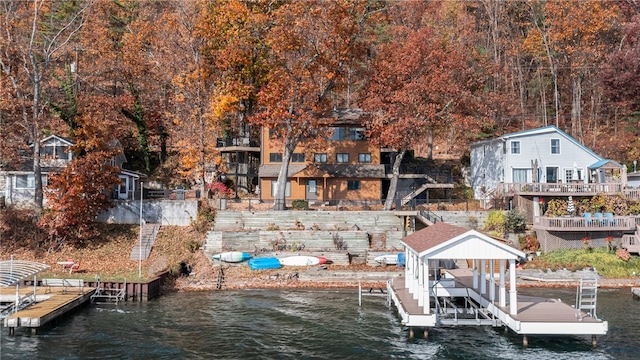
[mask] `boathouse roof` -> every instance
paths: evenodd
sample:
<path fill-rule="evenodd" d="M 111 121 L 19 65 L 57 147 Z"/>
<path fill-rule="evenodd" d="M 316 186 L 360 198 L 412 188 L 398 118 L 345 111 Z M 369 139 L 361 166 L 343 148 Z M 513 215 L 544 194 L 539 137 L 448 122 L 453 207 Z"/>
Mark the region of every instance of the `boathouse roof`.
<path fill-rule="evenodd" d="M 523 252 L 491 237 L 475 230 L 454 225 L 443 222 L 437 223 L 405 237 L 401 242 L 411 251 L 415 253 L 420 257 L 425 257 L 433 259 L 517 259 L 526 256 Z"/>

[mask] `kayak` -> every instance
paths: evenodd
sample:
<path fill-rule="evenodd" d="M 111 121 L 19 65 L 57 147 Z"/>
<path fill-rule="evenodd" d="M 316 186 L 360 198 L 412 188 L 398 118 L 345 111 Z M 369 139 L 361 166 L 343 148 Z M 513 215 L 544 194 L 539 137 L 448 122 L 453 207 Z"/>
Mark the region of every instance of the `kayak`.
<path fill-rule="evenodd" d="M 252 257 L 251 254 L 244 252 L 234 251 L 230 251 L 232 252 L 225 252 L 217 254 L 211 256 L 212 259 L 233 263 L 241 262 L 249 259 Z"/>
<path fill-rule="evenodd" d="M 300 255 L 298 256 L 291 256 L 279 259 L 280 263 L 284 266 L 305 266 L 316 265 L 320 264 L 320 259 L 315 256 L 306 256 Z"/>

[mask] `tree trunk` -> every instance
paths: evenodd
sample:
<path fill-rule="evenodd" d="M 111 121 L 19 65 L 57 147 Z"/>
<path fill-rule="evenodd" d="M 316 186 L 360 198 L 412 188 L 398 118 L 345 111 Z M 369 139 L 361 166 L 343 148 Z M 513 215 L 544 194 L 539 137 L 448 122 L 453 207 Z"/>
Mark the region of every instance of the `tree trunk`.
<path fill-rule="evenodd" d="M 43 209 L 43 188 L 41 167 L 40 156 L 40 143 L 37 138 L 34 142 L 33 164 L 34 180 L 34 205 L 35 215 L 38 219 Z"/>
<path fill-rule="evenodd" d="M 286 210 L 286 188 L 288 177 L 288 169 L 292 155 L 296 147 L 298 142 L 288 138 L 285 140 L 285 144 L 282 159 L 282 165 L 278 177 L 276 189 L 276 193 L 274 199 L 273 210 Z"/>
<path fill-rule="evenodd" d="M 401 163 L 406 152 L 406 150 L 401 150 L 397 155 L 394 161 L 392 169 L 392 176 L 386 199 L 384 205 L 383 209 L 386 211 L 392 210 L 391 209 L 395 199 L 399 177 Z"/>

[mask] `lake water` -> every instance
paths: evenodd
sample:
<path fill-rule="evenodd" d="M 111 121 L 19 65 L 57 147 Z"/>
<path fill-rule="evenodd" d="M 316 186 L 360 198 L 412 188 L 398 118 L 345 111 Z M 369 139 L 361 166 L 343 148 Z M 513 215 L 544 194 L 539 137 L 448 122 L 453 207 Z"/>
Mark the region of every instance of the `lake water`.
<path fill-rule="evenodd" d="M 355 290 L 258 290 L 174 293 L 147 303 L 129 303 L 86 308 L 54 327 L 33 336 L 20 330 L 13 336 L 8 336 L 8 329 L 0 328 L 0 359 L 327 359 L 637 359 L 640 355 L 640 301 L 633 298 L 629 289 L 599 291 L 598 316 L 609 321 L 609 334 L 598 337 L 598 347 L 592 348 L 589 337 L 563 337 L 529 336 L 529 347 L 523 348 L 521 336 L 506 332 L 501 328 L 479 327 L 432 328 L 427 339 L 417 336 L 410 340 L 407 328 L 402 327 L 394 308 L 386 307 L 386 297 L 362 296 L 362 306 L 358 306 L 358 294 Z M 520 289 L 525 294 L 558 298 L 571 304 L 575 303 L 575 289 Z"/>

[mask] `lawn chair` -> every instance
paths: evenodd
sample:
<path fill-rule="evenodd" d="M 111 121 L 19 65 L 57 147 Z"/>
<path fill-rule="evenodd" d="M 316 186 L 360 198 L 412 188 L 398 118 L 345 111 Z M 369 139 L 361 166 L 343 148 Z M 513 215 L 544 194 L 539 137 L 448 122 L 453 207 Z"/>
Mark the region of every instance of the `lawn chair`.
<path fill-rule="evenodd" d="M 596 212 L 594 215 L 595 220 L 596 218 L 596 225 L 601 226 L 604 224 L 603 215 L 601 212 Z"/>
<path fill-rule="evenodd" d="M 612 218 L 614 217 L 613 213 L 609 212 L 608 212 L 604 214 L 604 216 L 606 220 L 603 221 L 605 221 L 605 225 L 609 224 L 613 226 L 615 226 L 615 220 Z"/>
<path fill-rule="evenodd" d="M 593 222 L 591 218 L 592 218 L 592 214 L 589 212 L 585 212 L 584 211 L 583 216 L 586 220 L 585 219 L 585 223 L 587 226 L 591 226 L 592 222 Z"/>
<path fill-rule="evenodd" d="M 78 261 L 69 267 L 69 272 L 70 274 L 74 272 L 78 272 L 80 267 L 80 262 Z"/>

